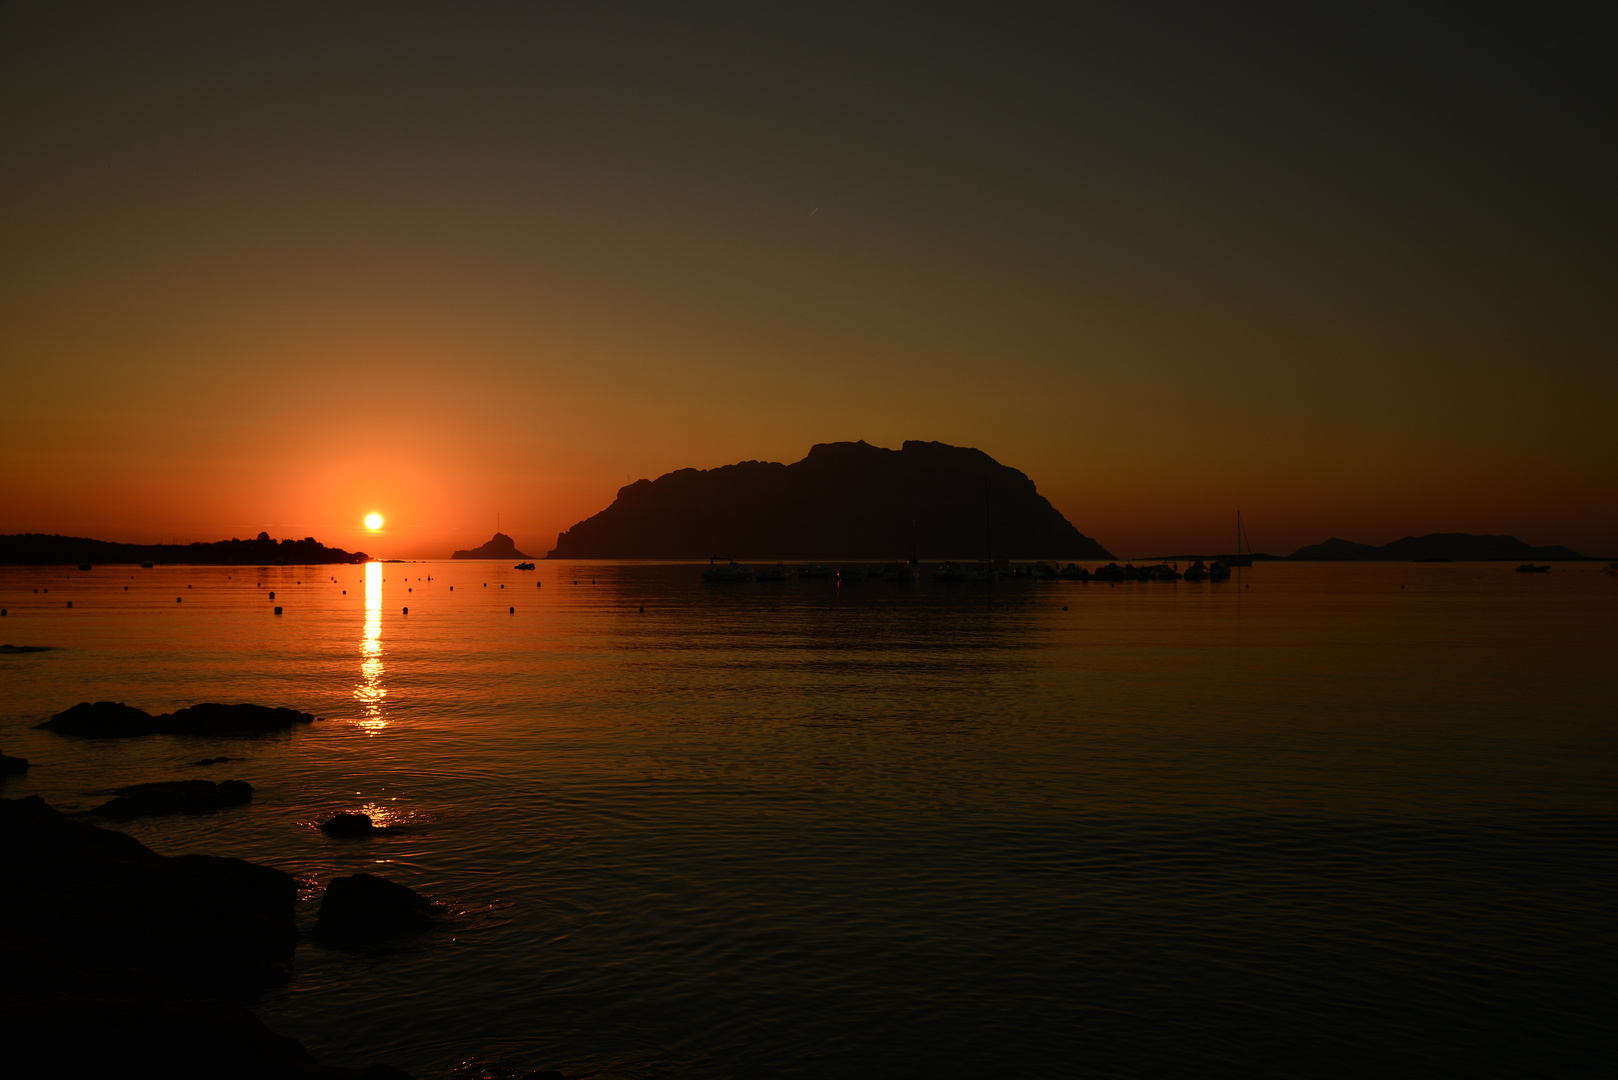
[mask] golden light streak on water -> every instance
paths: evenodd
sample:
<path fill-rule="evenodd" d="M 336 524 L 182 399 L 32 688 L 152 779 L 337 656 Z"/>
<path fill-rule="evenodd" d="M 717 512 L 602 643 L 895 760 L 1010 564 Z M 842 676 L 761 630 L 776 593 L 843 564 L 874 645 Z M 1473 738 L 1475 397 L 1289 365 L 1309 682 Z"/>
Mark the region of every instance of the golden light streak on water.
<path fill-rule="evenodd" d="M 384 703 L 387 691 L 383 683 L 384 667 L 381 637 L 382 577 L 383 565 L 372 561 L 365 566 L 365 620 L 360 649 L 361 654 L 360 679 L 354 690 L 354 698 L 361 705 L 362 714 L 356 725 L 374 735 L 388 727 Z"/>

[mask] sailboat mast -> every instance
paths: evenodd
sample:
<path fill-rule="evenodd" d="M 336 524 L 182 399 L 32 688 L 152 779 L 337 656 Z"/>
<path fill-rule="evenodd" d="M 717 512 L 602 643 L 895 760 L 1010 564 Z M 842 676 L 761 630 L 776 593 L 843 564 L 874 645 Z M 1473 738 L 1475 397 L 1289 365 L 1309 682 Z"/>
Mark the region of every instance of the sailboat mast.
<path fill-rule="evenodd" d="M 985 511 L 986 553 L 986 563 L 992 566 L 992 519 L 990 508 L 989 477 L 985 473 L 984 480 Z"/>

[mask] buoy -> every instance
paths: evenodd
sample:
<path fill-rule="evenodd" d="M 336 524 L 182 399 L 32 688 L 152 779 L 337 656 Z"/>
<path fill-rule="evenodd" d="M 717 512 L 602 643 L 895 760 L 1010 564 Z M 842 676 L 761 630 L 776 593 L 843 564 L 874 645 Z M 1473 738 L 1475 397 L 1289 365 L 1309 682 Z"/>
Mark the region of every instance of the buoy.
<path fill-rule="evenodd" d="M 411 588 L 407 588 L 407 592 L 413 592 L 413 587 L 409 587 Z"/>
<path fill-rule="evenodd" d="M 403 608 L 403 614 L 408 615 L 409 610 L 407 606 Z"/>
<path fill-rule="evenodd" d="M 342 594 L 345 595 L 346 595 L 346 590 L 342 590 Z"/>
<path fill-rule="evenodd" d="M 644 613 L 645 609 L 644 606 L 640 606 L 639 611 L 640 613 Z"/>
<path fill-rule="evenodd" d="M 273 610 L 275 615 L 279 616 L 282 615 L 283 611 L 282 607 L 276 606 Z"/>
<path fill-rule="evenodd" d="M 128 586 L 125 586 L 123 587 L 124 591 L 128 591 Z"/>
<path fill-rule="evenodd" d="M 66 605 L 69 609 L 73 606 L 73 602 L 70 600 L 69 602 L 68 600 Z"/>
<path fill-rule="evenodd" d="M 6 609 L 0 607 L 0 617 L 6 616 L 8 613 Z"/>
<path fill-rule="evenodd" d="M 503 582 L 500 586 L 500 588 L 504 589 L 504 585 Z"/>
<path fill-rule="evenodd" d="M 449 587 L 449 591 L 453 591 L 455 587 L 451 586 Z"/>
<path fill-rule="evenodd" d="M 275 592 L 271 591 L 269 594 L 269 599 L 274 600 L 275 598 Z"/>
<path fill-rule="evenodd" d="M 192 587 L 189 583 L 187 586 L 188 589 L 192 588 Z"/>
<path fill-rule="evenodd" d="M 514 606 L 508 608 L 509 613 L 514 614 Z"/>
<path fill-rule="evenodd" d="M 176 597 L 176 602 L 179 603 L 182 601 L 182 597 Z"/>

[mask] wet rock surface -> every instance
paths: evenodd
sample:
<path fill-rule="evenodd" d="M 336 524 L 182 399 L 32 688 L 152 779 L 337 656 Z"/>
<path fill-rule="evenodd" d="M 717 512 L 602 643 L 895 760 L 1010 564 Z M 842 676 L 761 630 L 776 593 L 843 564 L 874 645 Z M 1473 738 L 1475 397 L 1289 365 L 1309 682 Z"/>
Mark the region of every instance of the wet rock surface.
<path fill-rule="evenodd" d="M 8 756 L 0 752 L 0 776 L 15 775 L 26 773 L 30 766 L 28 760 L 20 757 Z"/>
<path fill-rule="evenodd" d="M 161 734 L 204 736 L 254 735 L 288 729 L 317 719 L 311 714 L 288 708 L 248 704 L 205 703 L 154 716 L 140 709 L 117 702 L 82 702 L 57 714 L 39 726 L 66 735 L 109 738 Z"/>
<path fill-rule="evenodd" d="M 199 814 L 248 803 L 254 790 L 246 781 L 229 780 L 218 783 L 204 780 L 186 780 L 147 783 L 116 789 L 117 797 L 92 811 L 98 815 L 118 819 L 178 813 Z"/>
<path fill-rule="evenodd" d="M 344 813 L 337 814 L 320 824 L 321 830 L 331 836 L 344 838 L 353 837 L 363 837 L 390 831 L 388 826 L 376 826 L 368 815 L 360 813 Z"/>
<path fill-rule="evenodd" d="M 281 871 L 240 860 L 194 855 L 165 859 L 127 835 L 68 818 L 37 797 L 0 800 L 0 1055 L 9 1076 L 120 1076 L 286 1078 L 315 1076 L 397 1080 L 407 1075 L 384 1066 L 355 1071 L 317 1065 L 296 1041 L 272 1033 L 245 1007 L 259 991 L 284 979 L 296 944 L 294 879 Z"/>
<path fill-rule="evenodd" d="M 436 920 L 437 906 L 407 887 L 378 876 L 363 873 L 334 879 L 326 886 L 313 933 L 315 941 L 337 948 L 373 948 L 399 936 L 431 929 Z"/>

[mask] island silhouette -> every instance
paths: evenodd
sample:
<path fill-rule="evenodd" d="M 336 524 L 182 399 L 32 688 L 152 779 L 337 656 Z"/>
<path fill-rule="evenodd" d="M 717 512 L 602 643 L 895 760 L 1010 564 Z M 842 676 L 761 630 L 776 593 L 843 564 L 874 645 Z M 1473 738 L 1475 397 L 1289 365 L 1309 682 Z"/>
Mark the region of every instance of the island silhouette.
<path fill-rule="evenodd" d="M 159 563 L 205 565 L 301 565 L 362 563 L 369 560 L 368 554 L 327 547 L 313 538 L 273 540 L 263 531 L 253 540 L 236 539 L 186 544 L 128 544 L 51 534 L 17 534 L 0 536 L 0 565 L 63 565 L 109 563 Z"/>
<path fill-rule="evenodd" d="M 453 553 L 452 559 L 495 559 L 508 560 L 513 558 L 526 560 L 532 557 L 517 550 L 512 537 L 497 531 L 491 539 L 479 547 L 466 550 L 458 550 Z"/>
<path fill-rule="evenodd" d="M 930 559 L 1112 559 L 1103 545 L 1081 533 L 1037 491 L 1031 478 L 980 450 L 936 442 L 906 441 L 898 451 L 860 441 L 814 444 L 805 458 L 792 464 L 751 460 L 707 470 L 687 468 L 622 487 L 609 507 L 560 534 L 547 559 L 598 558 L 904 559 L 913 555 Z"/>

